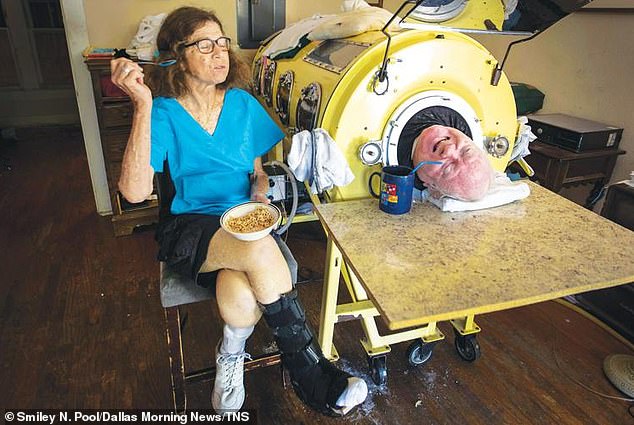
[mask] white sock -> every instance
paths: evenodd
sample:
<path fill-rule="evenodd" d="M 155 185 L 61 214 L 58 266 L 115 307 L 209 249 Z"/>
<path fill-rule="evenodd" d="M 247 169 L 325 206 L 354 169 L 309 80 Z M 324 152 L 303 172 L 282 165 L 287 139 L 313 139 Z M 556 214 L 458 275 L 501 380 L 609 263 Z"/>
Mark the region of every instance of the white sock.
<path fill-rule="evenodd" d="M 243 352 L 245 347 L 246 341 L 252 333 L 255 327 L 253 326 L 243 328 L 235 327 L 225 324 L 223 328 L 223 337 L 221 346 L 219 350 L 221 354 L 238 354 Z"/>
<path fill-rule="evenodd" d="M 367 386 L 364 380 L 357 377 L 348 377 L 348 384 L 346 388 L 340 396 L 337 401 L 337 405 L 343 408 L 351 408 L 361 403 L 366 399 L 368 391 Z"/>

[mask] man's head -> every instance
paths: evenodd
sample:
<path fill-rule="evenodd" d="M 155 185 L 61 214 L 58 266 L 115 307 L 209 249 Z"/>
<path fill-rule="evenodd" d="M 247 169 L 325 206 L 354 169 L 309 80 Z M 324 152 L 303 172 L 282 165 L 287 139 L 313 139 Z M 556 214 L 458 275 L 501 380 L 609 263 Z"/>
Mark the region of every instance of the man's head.
<path fill-rule="evenodd" d="M 422 131 L 415 141 L 412 156 L 414 166 L 423 161 L 443 161 L 443 165 L 424 165 L 417 172 L 418 177 L 428 187 L 448 196 L 467 201 L 479 200 L 485 196 L 493 180 L 494 172 L 484 152 L 468 137 L 460 131 L 453 128 L 439 125 L 434 125 Z"/>

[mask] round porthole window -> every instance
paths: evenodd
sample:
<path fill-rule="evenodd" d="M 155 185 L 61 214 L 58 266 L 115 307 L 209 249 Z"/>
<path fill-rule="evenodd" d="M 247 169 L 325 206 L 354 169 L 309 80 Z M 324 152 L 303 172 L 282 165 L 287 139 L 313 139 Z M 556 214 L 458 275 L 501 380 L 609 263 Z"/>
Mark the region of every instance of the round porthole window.
<path fill-rule="evenodd" d="M 289 125 L 289 119 L 291 96 L 294 79 L 294 75 L 292 71 L 286 71 L 279 78 L 276 97 L 277 112 L 281 122 L 285 125 Z"/>
<path fill-rule="evenodd" d="M 315 128 L 319 111 L 321 96 L 321 88 L 318 82 L 313 82 L 301 90 L 301 94 L 298 103 L 296 115 L 296 125 L 299 130 L 311 130 Z"/>
<path fill-rule="evenodd" d="M 410 16 L 417 20 L 430 23 L 441 23 L 459 16 L 463 11 L 467 5 L 467 0 L 426 0 L 412 12 Z"/>
<path fill-rule="evenodd" d="M 264 71 L 264 78 L 262 90 L 262 94 L 268 106 L 272 106 L 273 102 L 273 85 L 276 68 L 276 62 L 270 62 L 266 67 Z"/>
<path fill-rule="evenodd" d="M 262 62 L 261 58 L 258 58 L 255 62 L 253 66 L 252 74 L 252 78 L 254 90 L 255 93 L 261 95 L 261 80 Z"/>

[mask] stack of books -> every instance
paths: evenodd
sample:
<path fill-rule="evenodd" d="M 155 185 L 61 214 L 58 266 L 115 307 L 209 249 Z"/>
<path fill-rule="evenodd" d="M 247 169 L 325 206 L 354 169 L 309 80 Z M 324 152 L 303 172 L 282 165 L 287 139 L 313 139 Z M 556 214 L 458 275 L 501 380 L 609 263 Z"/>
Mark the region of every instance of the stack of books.
<path fill-rule="evenodd" d="M 89 46 L 83 52 L 83 56 L 87 59 L 108 59 L 113 56 L 115 52 L 115 48 L 105 48 Z"/>

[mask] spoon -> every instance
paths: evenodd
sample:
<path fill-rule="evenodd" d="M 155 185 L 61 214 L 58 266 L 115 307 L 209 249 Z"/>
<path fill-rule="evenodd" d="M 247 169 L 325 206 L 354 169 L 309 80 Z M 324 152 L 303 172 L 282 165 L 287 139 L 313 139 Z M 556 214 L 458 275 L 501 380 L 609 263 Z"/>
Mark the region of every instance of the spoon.
<path fill-rule="evenodd" d="M 141 65 L 153 65 L 157 66 L 164 67 L 170 66 L 176 63 L 178 61 L 175 59 L 167 59 L 169 60 L 164 60 L 160 62 L 144 61 L 137 61 L 136 63 L 140 64 Z"/>
<path fill-rule="evenodd" d="M 414 174 L 420 167 L 424 165 L 429 164 L 439 165 L 443 163 L 443 161 L 422 161 L 408 174 Z"/>

